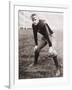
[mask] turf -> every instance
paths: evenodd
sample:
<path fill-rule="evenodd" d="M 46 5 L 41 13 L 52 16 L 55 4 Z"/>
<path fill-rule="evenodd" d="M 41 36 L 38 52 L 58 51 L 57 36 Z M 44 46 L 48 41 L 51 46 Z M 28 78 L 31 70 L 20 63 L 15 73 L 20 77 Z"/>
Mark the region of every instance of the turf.
<path fill-rule="evenodd" d="M 43 48 L 40 53 L 39 59 L 38 60 L 38 64 L 35 66 L 30 67 L 30 63 L 31 65 L 34 61 L 34 53 L 33 49 L 34 45 L 34 40 L 33 36 L 32 29 L 29 30 L 19 29 L 19 35 L 18 33 L 19 37 L 19 79 L 24 79 L 39 78 L 46 78 L 55 77 L 55 74 L 56 68 L 52 58 L 48 57 L 48 45 Z M 64 76 L 63 75 L 63 32 L 61 30 L 57 30 L 55 31 L 56 35 L 56 47 L 58 48 L 56 48 L 58 55 L 58 61 L 61 66 L 61 73 L 60 77 Z M 40 42 L 41 35 L 39 35 L 38 34 L 39 40 L 38 42 Z"/>

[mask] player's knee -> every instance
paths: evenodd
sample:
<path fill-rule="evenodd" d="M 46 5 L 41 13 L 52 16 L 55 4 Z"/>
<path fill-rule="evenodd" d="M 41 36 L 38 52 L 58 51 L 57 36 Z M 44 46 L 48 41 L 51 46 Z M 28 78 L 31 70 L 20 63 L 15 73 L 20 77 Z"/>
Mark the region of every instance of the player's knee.
<path fill-rule="evenodd" d="M 49 57 L 50 56 L 52 57 L 57 56 L 57 54 L 56 50 L 53 50 L 53 51 L 49 53 Z"/>
<path fill-rule="evenodd" d="M 40 49 L 38 47 L 36 50 L 35 48 L 35 53 L 39 53 L 40 51 Z"/>
<path fill-rule="evenodd" d="M 54 50 L 53 55 L 53 56 L 57 56 L 57 54 L 56 50 Z"/>

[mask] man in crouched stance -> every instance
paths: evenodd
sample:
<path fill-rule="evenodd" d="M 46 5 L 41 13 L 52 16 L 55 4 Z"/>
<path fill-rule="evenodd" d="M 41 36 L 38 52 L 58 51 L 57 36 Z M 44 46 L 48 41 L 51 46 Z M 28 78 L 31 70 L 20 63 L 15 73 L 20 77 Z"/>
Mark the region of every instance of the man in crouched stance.
<path fill-rule="evenodd" d="M 31 17 L 32 21 L 32 25 L 34 37 L 35 44 L 34 51 L 35 52 L 34 63 L 33 65 L 36 65 L 38 61 L 39 53 L 42 48 L 48 44 L 49 46 L 49 51 L 48 49 L 49 55 L 49 56 L 53 58 L 56 68 L 56 76 L 59 76 L 60 75 L 60 71 L 58 62 L 57 57 L 57 53 L 55 49 L 55 42 L 54 37 L 54 33 L 49 26 L 44 20 L 40 20 L 38 16 L 36 15 L 38 14 L 32 14 Z M 38 44 L 38 40 L 37 33 L 40 33 L 42 36 L 40 44 Z"/>

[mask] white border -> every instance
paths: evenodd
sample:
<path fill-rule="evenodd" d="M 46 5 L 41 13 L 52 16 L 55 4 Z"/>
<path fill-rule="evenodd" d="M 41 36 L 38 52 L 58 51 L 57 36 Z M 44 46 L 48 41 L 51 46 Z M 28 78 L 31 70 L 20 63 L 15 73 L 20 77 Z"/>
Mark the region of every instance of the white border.
<path fill-rule="evenodd" d="M 70 74 L 69 69 L 70 63 L 68 59 L 69 59 L 68 51 L 69 51 L 68 45 L 69 37 L 68 39 L 69 31 L 68 33 L 69 27 L 69 22 L 68 24 L 69 18 L 69 11 L 68 7 L 64 6 L 66 7 L 59 6 L 61 7 L 55 5 L 51 5 L 51 7 L 49 3 L 49 7 L 45 6 L 47 7 L 36 7 L 38 6 L 34 7 L 36 6 L 32 7 L 34 6 L 30 7 L 32 6 L 29 7 L 25 5 L 25 7 L 23 3 L 17 3 L 13 2 L 13 4 L 11 1 L 10 6 L 10 87 L 42 87 L 46 86 L 44 87 L 50 86 L 54 86 L 58 85 L 56 86 L 60 85 L 58 86 L 65 85 L 69 85 L 70 80 L 69 77 L 70 77 L 69 74 Z M 33 10 L 46 11 L 62 12 L 64 13 L 64 32 L 63 30 L 64 34 L 64 48 L 63 46 L 64 50 L 64 54 L 63 52 L 64 56 L 64 76 L 60 78 L 49 78 L 37 79 L 33 79 L 27 80 L 29 79 L 24 80 L 26 79 L 20 80 L 18 78 L 18 10 L 31 10 L 29 9 Z"/>

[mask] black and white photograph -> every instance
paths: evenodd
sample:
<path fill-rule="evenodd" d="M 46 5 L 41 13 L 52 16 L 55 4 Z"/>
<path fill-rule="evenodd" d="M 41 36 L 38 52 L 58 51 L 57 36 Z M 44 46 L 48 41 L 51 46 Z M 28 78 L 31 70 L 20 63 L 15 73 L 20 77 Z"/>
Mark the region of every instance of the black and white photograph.
<path fill-rule="evenodd" d="M 18 10 L 18 42 L 19 46 L 18 47 L 19 61 L 18 66 L 19 64 L 19 77 L 17 78 L 21 79 L 25 79 L 42 78 L 50 78 L 63 77 L 63 18 L 64 18 L 63 16 L 63 12 L 44 11 L 28 10 Z"/>

